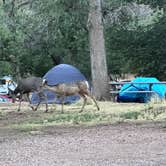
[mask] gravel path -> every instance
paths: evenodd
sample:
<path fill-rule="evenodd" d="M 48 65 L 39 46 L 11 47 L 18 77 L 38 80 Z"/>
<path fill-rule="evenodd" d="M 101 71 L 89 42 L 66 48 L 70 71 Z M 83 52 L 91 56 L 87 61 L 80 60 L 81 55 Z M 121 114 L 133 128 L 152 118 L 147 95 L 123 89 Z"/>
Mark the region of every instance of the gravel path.
<path fill-rule="evenodd" d="M 73 128 L 55 127 L 48 128 L 42 133 L 38 133 L 37 135 L 29 134 L 22 134 L 18 133 L 17 135 L 11 133 L 7 136 L 0 134 L 0 166 L 166 166 L 166 129 L 162 125 L 148 124 L 144 125 L 124 124 L 119 125 L 113 125 L 90 127 L 77 127 Z"/>

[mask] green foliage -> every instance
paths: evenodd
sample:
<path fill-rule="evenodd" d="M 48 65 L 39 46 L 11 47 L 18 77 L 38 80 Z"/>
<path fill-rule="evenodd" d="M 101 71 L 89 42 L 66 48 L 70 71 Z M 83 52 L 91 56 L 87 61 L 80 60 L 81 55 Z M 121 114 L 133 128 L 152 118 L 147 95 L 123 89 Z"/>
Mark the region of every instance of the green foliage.
<path fill-rule="evenodd" d="M 150 5 L 153 7 L 162 7 L 160 8 L 164 7 L 165 3 L 165 0 L 135 0 L 139 3 L 142 3 Z"/>
<path fill-rule="evenodd" d="M 39 56 L 43 56 L 50 58 L 50 56 L 60 56 L 63 62 L 64 63 L 68 63 L 73 65 L 79 68 L 85 75 L 90 76 L 90 61 L 88 43 L 88 32 L 86 28 L 87 16 L 88 16 L 87 9 L 87 3 L 84 1 L 65 1 L 61 0 L 57 1 L 50 0 L 49 2 L 43 1 L 37 1 L 34 6 L 34 10 L 38 13 L 33 15 L 40 22 L 34 29 L 31 33 L 31 37 L 29 38 L 28 43 L 32 43 L 32 38 L 34 41 L 32 51 L 37 53 Z M 37 39 L 36 37 L 36 32 L 39 36 Z M 42 26 L 41 24 L 42 21 Z"/>
<path fill-rule="evenodd" d="M 0 77 L 7 75 L 12 75 L 12 71 L 11 73 L 12 69 L 12 65 L 11 67 L 10 63 L 6 62 L 0 62 L 0 67 L 1 65 L 0 70 Z"/>
<path fill-rule="evenodd" d="M 166 52 L 165 46 L 164 46 L 166 42 L 165 37 L 166 18 L 165 16 L 162 18 L 157 22 L 147 31 L 143 28 L 140 27 L 137 31 L 119 30 L 115 33 L 114 33 L 114 37 L 116 37 L 116 39 L 112 39 L 112 48 L 120 51 L 118 52 L 123 53 L 123 59 L 120 61 L 128 64 L 124 66 L 129 66 L 128 70 L 129 70 L 140 75 L 149 76 L 153 76 L 158 78 L 162 80 L 164 80 L 166 76 L 165 56 Z M 119 58 L 122 57 L 119 53 Z M 120 65 L 124 65 L 122 64 L 120 63 Z M 115 48 L 113 48 L 114 45 Z"/>
<path fill-rule="evenodd" d="M 165 58 L 166 50 L 165 46 L 166 40 L 166 33 L 165 35 L 166 27 L 166 18 L 164 15 L 164 17 L 160 19 L 160 21 L 155 24 L 154 25 L 151 30 L 147 31 L 149 32 L 144 32 L 142 31 L 138 38 L 137 46 L 135 47 L 131 46 L 130 49 L 135 52 L 135 56 L 131 57 L 133 64 L 138 65 L 137 69 L 136 69 L 140 74 L 148 76 L 154 76 L 164 80 L 166 76 L 166 72 Z"/>
<path fill-rule="evenodd" d="M 0 6 L 0 61 L 2 61 L 0 67 L 0 75 L 7 74 L 11 74 L 15 76 L 19 75 L 24 76 L 28 73 L 39 76 L 42 76 L 55 64 L 51 57 L 54 56 L 60 56 L 63 63 L 68 63 L 77 67 L 90 79 L 90 65 L 89 46 L 87 25 L 88 15 L 88 0 L 35 0 L 32 4 L 18 8 L 20 2 L 15 2 L 15 6 L 13 15 L 8 15 L 11 11 L 12 7 L 11 1 L 6 1 L 6 4 Z M 155 76 L 164 80 L 166 76 L 166 69 L 164 56 L 166 53 L 165 46 L 166 42 L 165 38 L 166 24 L 165 5 L 164 0 L 159 1 L 155 0 L 103 0 L 103 18 L 105 29 L 105 36 L 107 55 L 108 69 L 109 73 L 135 73 L 147 76 Z M 148 16 L 131 16 L 125 7 L 131 2 L 135 2 L 141 4 L 148 4 L 153 7 L 152 14 Z M 108 18 L 110 15 L 115 17 L 114 22 L 111 22 Z"/>
<path fill-rule="evenodd" d="M 164 45 L 166 44 L 165 37 L 165 29 L 166 25 L 165 18 L 166 20 L 165 14 L 162 9 L 153 11 L 153 15 L 149 16 L 150 18 L 148 23 L 144 21 L 146 18 L 131 19 L 127 22 L 129 26 L 122 26 L 116 23 L 110 27 L 107 27 L 106 32 L 106 41 L 108 60 L 109 71 L 113 73 L 136 73 L 139 75 L 147 76 L 151 76 L 159 78 L 160 80 L 164 80 L 166 76 L 165 71 L 166 69 L 164 57 L 166 53 Z"/>

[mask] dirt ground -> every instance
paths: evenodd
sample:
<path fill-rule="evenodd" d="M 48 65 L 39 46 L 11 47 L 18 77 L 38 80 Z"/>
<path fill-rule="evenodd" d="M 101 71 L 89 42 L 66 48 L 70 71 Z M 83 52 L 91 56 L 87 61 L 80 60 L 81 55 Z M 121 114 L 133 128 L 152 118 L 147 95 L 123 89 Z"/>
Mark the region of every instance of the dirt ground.
<path fill-rule="evenodd" d="M 62 166 L 60 165 L 69 166 L 154 166 L 166 166 L 166 131 L 165 124 L 147 124 L 140 125 L 132 124 L 104 125 L 89 127 L 49 127 L 42 132 L 33 134 L 17 133 L 13 131 L 6 131 L 6 133 L 1 131 L 0 138 L 0 165 L 3 166 Z"/>
<path fill-rule="evenodd" d="M 5 119 L 0 119 L 0 166 L 166 166 L 166 122 L 155 123 L 150 122 L 144 123 L 125 123 L 105 125 L 97 125 L 92 127 L 78 126 L 73 127 L 61 126 L 46 127 L 38 132 L 19 132 L 13 129 L 5 128 L 5 122 L 10 121 L 10 117 L 19 119 L 26 118 L 24 114 L 20 113 L 15 118 L 14 114 L 9 114 L 10 116 Z"/>

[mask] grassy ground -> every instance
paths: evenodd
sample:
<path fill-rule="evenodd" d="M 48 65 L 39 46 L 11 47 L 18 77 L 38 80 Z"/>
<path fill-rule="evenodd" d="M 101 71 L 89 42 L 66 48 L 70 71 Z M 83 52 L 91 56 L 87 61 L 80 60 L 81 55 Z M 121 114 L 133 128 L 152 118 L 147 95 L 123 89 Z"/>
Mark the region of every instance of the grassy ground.
<path fill-rule="evenodd" d="M 65 105 L 63 115 L 61 112 L 61 105 L 49 105 L 49 112 L 44 114 L 45 105 L 41 106 L 38 111 L 34 112 L 29 108 L 27 103 L 23 103 L 22 112 L 17 112 L 17 104 L 0 104 L 0 128 L 4 128 L 16 129 L 22 131 L 28 132 L 39 130 L 48 126 L 63 125 L 71 126 L 76 125 L 90 125 L 114 123 L 129 122 L 134 122 L 139 123 L 147 121 L 162 121 L 166 120 L 166 102 L 160 103 L 162 102 L 156 104 L 154 103 L 143 104 L 133 103 L 122 103 L 102 102 L 98 102 L 101 109 L 100 111 L 97 111 L 96 106 L 89 102 L 86 106 L 84 112 L 79 113 L 82 103 L 82 101 L 78 102 L 78 103 L 70 105 Z"/>

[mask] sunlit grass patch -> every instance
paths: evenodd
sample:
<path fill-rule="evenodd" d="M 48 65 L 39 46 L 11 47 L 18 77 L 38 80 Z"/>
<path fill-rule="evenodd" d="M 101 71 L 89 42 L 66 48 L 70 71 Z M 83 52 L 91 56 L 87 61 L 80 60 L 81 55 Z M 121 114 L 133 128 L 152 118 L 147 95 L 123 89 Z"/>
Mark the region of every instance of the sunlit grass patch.
<path fill-rule="evenodd" d="M 76 125 L 91 122 L 95 121 L 95 122 L 99 120 L 99 114 L 97 114 L 89 112 L 84 112 L 86 113 L 78 114 L 80 113 L 76 113 L 68 114 L 70 113 L 60 114 L 56 114 L 48 115 L 44 117 L 40 117 L 35 119 L 31 119 L 22 123 L 18 124 L 13 124 L 9 126 L 12 128 L 17 129 L 21 131 L 30 131 L 40 129 L 42 127 L 58 125 Z"/>
<path fill-rule="evenodd" d="M 15 124 L 11 126 L 10 127 L 14 129 L 18 130 L 22 132 L 28 132 L 36 130 L 39 130 L 42 126 L 43 125 L 32 123 L 33 124 L 29 123 L 23 123 L 21 124 Z"/>
<path fill-rule="evenodd" d="M 134 112 L 136 111 L 133 112 L 121 113 L 119 116 L 124 119 L 131 119 L 136 120 L 141 116 L 144 114 L 140 112 Z"/>

